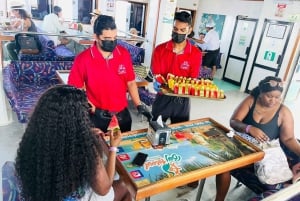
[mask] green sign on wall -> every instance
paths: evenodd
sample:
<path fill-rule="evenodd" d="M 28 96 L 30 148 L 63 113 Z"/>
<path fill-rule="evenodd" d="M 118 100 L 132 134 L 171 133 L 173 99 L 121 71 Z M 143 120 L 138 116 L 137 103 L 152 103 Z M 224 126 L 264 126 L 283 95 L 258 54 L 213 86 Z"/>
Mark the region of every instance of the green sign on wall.
<path fill-rule="evenodd" d="M 271 51 L 265 51 L 264 58 L 264 60 L 270 61 L 274 61 L 276 53 Z"/>

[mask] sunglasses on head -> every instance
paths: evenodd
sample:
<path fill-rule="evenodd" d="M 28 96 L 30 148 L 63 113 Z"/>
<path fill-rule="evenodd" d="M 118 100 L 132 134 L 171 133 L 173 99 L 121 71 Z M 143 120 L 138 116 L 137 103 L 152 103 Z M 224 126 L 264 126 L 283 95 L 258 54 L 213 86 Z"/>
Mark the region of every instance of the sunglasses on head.
<path fill-rule="evenodd" d="M 274 80 L 271 80 L 263 84 L 268 84 L 272 87 L 283 87 L 283 82 L 279 82 Z"/>

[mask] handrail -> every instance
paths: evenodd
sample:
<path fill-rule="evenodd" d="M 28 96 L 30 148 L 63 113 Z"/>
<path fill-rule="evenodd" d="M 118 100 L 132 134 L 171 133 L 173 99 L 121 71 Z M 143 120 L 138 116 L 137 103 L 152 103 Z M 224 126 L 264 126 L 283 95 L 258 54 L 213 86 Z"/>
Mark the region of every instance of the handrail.
<path fill-rule="evenodd" d="M 145 38 L 137 35 L 132 34 L 129 32 L 123 31 L 118 29 L 119 32 L 124 33 L 127 35 L 136 37 L 134 38 L 126 38 L 126 40 L 133 41 L 138 41 L 149 42 L 148 39 Z"/>
<path fill-rule="evenodd" d="M 7 34 L 13 33 L 14 34 L 20 33 L 21 34 L 41 35 L 56 36 L 67 37 L 73 37 L 84 38 L 91 37 L 94 35 L 88 34 L 84 35 L 82 34 L 61 34 L 45 32 L 37 32 L 21 31 L 12 31 L 6 30 L 8 31 L 2 31 L 2 33 Z"/>
<path fill-rule="evenodd" d="M 18 33 L 23 34 L 40 35 L 55 36 L 68 37 L 85 38 L 93 38 L 93 34 L 83 33 L 85 34 L 61 34 L 45 32 L 36 32 L 22 31 L 8 30 L 4 30 L 6 31 L 2 31 L 2 33 L 7 34 L 12 34 L 10 33 L 16 34 Z M 148 42 L 148 40 L 142 37 L 138 36 L 135 36 L 138 38 L 127 38 L 123 36 L 117 36 L 117 39 L 120 39 L 128 41 L 139 41 Z M 117 30 L 123 33 L 129 33 L 119 30 Z M 132 35 L 131 33 L 130 35 Z"/>

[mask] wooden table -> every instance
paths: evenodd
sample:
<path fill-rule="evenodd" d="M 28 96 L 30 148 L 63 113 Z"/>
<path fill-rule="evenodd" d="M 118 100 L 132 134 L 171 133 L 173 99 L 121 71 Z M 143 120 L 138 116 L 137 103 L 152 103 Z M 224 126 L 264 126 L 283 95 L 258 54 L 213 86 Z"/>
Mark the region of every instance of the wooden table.
<path fill-rule="evenodd" d="M 68 78 L 70 71 L 71 70 L 56 70 L 56 74 L 61 83 L 66 84 L 67 84 Z M 148 86 L 148 81 L 143 78 L 139 77 L 140 76 L 136 76 L 136 82 L 138 87 L 144 87 Z"/>
<path fill-rule="evenodd" d="M 255 146 L 236 135 L 232 138 L 227 137 L 228 129 L 217 122 L 210 118 L 202 118 L 204 119 L 193 120 L 168 126 L 172 128 L 171 143 L 161 149 L 154 149 L 147 137 L 147 129 L 143 129 L 124 133 L 117 155 L 117 171 L 135 200 L 141 200 L 143 199 L 150 200 L 150 196 L 158 194 L 163 192 L 195 181 L 202 180 L 208 177 L 229 171 L 244 166 L 251 164 L 262 159 L 265 153 Z M 132 161 L 138 152 L 142 152 L 149 155 L 144 165 L 140 167 L 132 165 Z M 201 182 L 196 200 L 200 200 L 204 183 Z M 108 139 L 103 139 L 101 143 L 105 145 L 104 152 L 108 154 Z"/>

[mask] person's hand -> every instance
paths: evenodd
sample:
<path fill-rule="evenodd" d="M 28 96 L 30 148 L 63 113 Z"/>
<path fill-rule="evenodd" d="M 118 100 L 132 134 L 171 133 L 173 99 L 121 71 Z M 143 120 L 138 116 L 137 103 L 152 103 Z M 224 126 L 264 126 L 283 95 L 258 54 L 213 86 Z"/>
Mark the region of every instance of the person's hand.
<path fill-rule="evenodd" d="M 154 79 L 153 86 L 153 87 L 156 92 L 160 92 L 161 90 L 161 84 L 155 80 Z"/>
<path fill-rule="evenodd" d="M 299 181 L 300 179 L 300 163 L 299 162 L 292 167 L 293 176 L 292 180 L 294 184 L 295 183 Z"/>
<path fill-rule="evenodd" d="M 94 106 L 89 100 L 88 102 L 89 108 L 89 112 L 92 114 L 94 114 L 96 110 L 95 104 Z"/>
<path fill-rule="evenodd" d="M 292 168 L 292 171 L 295 176 L 297 173 L 300 178 L 300 163 L 295 164 Z"/>
<path fill-rule="evenodd" d="M 108 132 L 110 137 L 110 146 L 113 147 L 118 147 L 120 143 L 122 138 L 121 137 L 121 130 L 116 130 L 118 131 L 110 131 Z"/>
<path fill-rule="evenodd" d="M 142 105 L 138 105 L 137 108 L 138 112 L 146 117 L 149 122 L 152 118 L 153 117 L 151 113 L 145 105 L 141 104 Z"/>
<path fill-rule="evenodd" d="M 249 134 L 255 138 L 258 142 L 264 142 L 269 141 L 269 137 L 260 129 L 251 125 L 250 129 L 249 130 Z"/>

